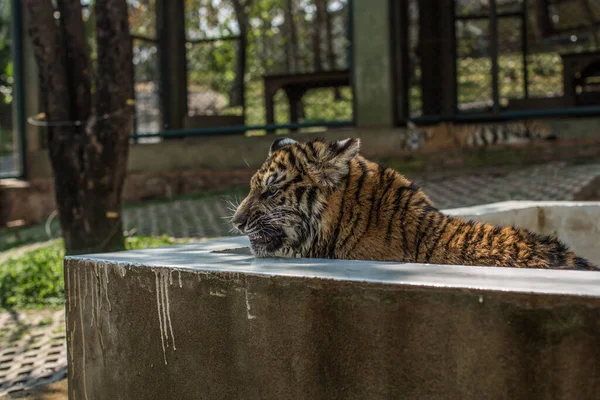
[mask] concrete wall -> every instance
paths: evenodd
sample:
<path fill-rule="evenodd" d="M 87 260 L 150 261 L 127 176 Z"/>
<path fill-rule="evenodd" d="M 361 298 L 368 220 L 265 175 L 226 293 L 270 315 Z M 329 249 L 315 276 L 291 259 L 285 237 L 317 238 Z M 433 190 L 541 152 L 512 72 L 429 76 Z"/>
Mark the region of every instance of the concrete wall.
<path fill-rule="evenodd" d="M 249 167 L 246 162 L 255 170 L 264 161 L 270 145 L 278 136 L 247 137 L 242 135 L 226 135 L 190 138 L 147 144 L 134 144 L 130 146 L 129 173 L 162 173 L 191 170 L 230 170 Z M 399 156 L 406 157 L 406 152 L 402 150 L 404 128 L 346 128 L 307 133 L 294 133 L 292 137 L 300 141 L 321 137 L 333 140 L 357 137 L 362 140 L 362 154 L 368 157 L 388 157 Z M 564 120 L 550 120 L 546 121 L 561 138 L 570 139 L 585 137 L 591 138 L 600 128 L 600 119 L 596 118 Z M 47 150 L 32 150 L 28 155 L 29 179 L 50 178 L 52 173 Z M 562 153 L 569 153 L 564 144 L 556 143 L 554 159 L 558 159 Z M 593 153 L 595 146 L 588 146 Z M 591 154 L 585 157 L 595 156 Z"/>
<path fill-rule="evenodd" d="M 354 1 L 352 18 L 353 28 L 353 45 L 354 99 L 356 106 L 355 122 L 360 127 L 390 127 L 394 125 L 393 99 L 395 95 L 392 83 L 392 57 L 390 41 L 391 37 L 390 21 L 390 0 L 371 0 L 369 1 Z"/>
<path fill-rule="evenodd" d="M 245 254 L 212 253 L 249 245 L 245 237 L 166 248 L 65 259 L 69 394 L 71 399 L 394 399 L 398 398 L 417 399 L 597 399 L 600 387 L 600 273 L 365 262 L 284 259 L 258 260 Z"/>
<path fill-rule="evenodd" d="M 139 144 L 131 145 L 129 159 L 129 172 L 159 173 L 176 171 L 205 169 L 212 170 L 229 170 L 249 167 L 256 169 L 263 163 L 267 155 L 270 145 L 278 136 L 247 137 L 242 135 L 227 135 L 223 136 L 208 136 L 196 138 L 188 138 L 149 144 Z M 307 140 L 318 137 L 325 137 L 332 140 L 353 137 L 363 137 L 363 153 L 366 155 L 378 153 L 392 154 L 401 152 L 402 139 L 397 129 L 364 129 L 360 130 L 350 129 L 333 129 L 326 132 L 297 133 L 292 136 L 297 140 Z M 30 161 L 31 177 L 44 178 L 52 177 L 47 151 L 40 151 L 31 154 Z"/>

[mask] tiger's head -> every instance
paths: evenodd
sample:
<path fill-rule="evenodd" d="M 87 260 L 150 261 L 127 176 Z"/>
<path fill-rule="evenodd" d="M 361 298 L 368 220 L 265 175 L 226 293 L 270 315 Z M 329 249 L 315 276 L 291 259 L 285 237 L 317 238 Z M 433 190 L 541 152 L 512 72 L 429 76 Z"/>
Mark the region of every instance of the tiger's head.
<path fill-rule="evenodd" d="M 319 140 L 301 143 L 288 138 L 281 138 L 274 141 L 270 148 L 266 161 L 251 179 L 250 192 L 238 207 L 232 219 L 233 226 L 241 233 L 249 237 L 253 252 L 256 257 L 307 257 L 313 244 L 320 239 L 322 232 L 322 215 L 330 199 L 337 191 L 342 190 L 350 170 L 350 162 L 359 154 L 360 140 L 354 138 L 330 142 Z"/>
<path fill-rule="evenodd" d="M 552 127 L 546 123 L 540 121 L 534 120 L 527 120 L 522 122 L 522 127 L 520 130 L 521 135 L 529 138 L 533 140 L 542 140 L 553 141 L 558 139 L 558 137 L 553 131 Z"/>

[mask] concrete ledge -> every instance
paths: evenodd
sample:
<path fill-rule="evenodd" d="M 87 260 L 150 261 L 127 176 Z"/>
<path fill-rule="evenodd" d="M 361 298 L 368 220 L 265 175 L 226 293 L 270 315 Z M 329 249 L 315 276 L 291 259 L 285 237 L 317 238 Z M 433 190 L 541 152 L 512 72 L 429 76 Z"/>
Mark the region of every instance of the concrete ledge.
<path fill-rule="evenodd" d="M 600 273 L 495 268 L 291 259 L 256 259 L 240 250 L 249 245 L 244 237 L 167 248 L 65 258 L 70 398 L 111 399 L 115 398 L 232 399 L 385 399 L 394 398 L 429 399 L 470 399 L 493 398 L 520 399 L 595 399 L 600 389 Z"/>

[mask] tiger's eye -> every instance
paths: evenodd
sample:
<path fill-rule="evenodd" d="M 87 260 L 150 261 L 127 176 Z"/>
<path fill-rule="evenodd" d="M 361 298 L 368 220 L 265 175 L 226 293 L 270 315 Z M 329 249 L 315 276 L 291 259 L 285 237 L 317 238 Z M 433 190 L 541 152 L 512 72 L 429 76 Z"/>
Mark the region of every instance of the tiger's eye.
<path fill-rule="evenodd" d="M 275 196 L 277 193 L 278 195 L 279 189 L 276 187 L 271 186 L 266 189 L 266 193 L 268 198 Z"/>

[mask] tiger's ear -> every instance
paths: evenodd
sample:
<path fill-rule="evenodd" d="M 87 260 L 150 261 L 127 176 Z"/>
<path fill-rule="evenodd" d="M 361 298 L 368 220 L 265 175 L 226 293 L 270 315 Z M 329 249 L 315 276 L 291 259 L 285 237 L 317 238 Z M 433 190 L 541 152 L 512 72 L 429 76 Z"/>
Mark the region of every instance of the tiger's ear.
<path fill-rule="evenodd" d="M 349 168 L 350 161 L 358 155 L 360 148 L 360 139 L 354 138 L 347 139 L 331 142 L 323 149 L 320 159 L 312 166 L 312 172 L 316 179 L 326 186 L 334 188 L 343 182 L 344 178 L 349 174 L 350 166 Z"/>
<path fill-rule="evenodd" d="M 330 143 L 328 147 L 329 152 L 329 156 L 333 159 L 344 162 L 348 162 L 349 161 L 358 155 L 360 148 L 360 139 L 354 138 L 350 138 L 341 140 Z"/>
<path fill-rule="evenodd" d="M 269 152 L 269 156 L 273 154 L 276 151 L 282 148 L 287 145 L 292 145 L 290 144 L 298 143 L 294 140 L 289 138 L 277 138 L 271 145 Z"/>

